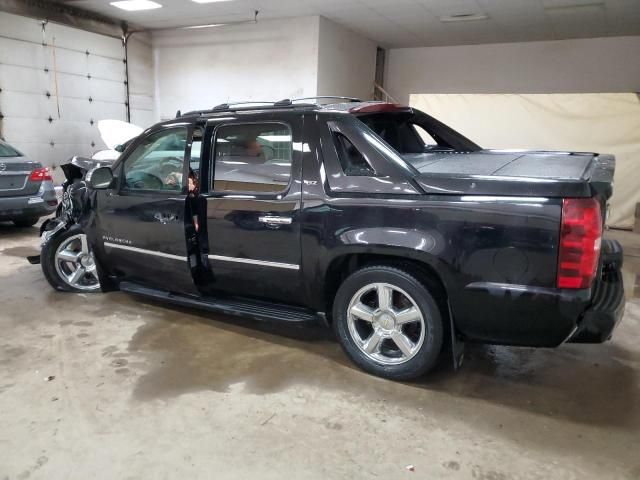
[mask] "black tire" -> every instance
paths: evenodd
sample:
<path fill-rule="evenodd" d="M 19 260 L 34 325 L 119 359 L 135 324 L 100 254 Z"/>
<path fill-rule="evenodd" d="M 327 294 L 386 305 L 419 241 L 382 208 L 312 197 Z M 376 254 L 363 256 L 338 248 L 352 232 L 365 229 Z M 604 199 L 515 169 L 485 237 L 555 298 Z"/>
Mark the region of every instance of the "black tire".
<path fill-rule="evenodd" d="M 75 235 L 82 233 L 82 229 L 77 225 L 73 225 L 65 231 L 60 232 L 46 242 L 42 248 L 40 259 L 41 267 L 44 275 L 49 284 L 58 291 L 84 293 L 89 293 L 98 292 L 101 290 L 86 290 L 75 288 L 61 279 L 56 269 L 55 260 L 55 255 L 58 248 L 66 239 Z"/>
<path fill-rule="evenodd" d="M 439 358 L 443 342 L 443 321 L 441 313 L 436 301 L 424 284 L 411 274 L 404 270 L 389 266 L 379 266 L 365 267 L 351 274 L 340 286 L 336 295 L 333 308 L 333 325 L 338 339 L 346 353 L 359 367 L 368 372 L 381 377 L 394 380 L 410 380 L 422 376 L 435 366 Z M 358 347 L 349 330 L 347 317 L 349 306 L 352 298 L 361 288 L 374 283 L 385 283 L 398 287 L 410 296 L 420 310 L 424 320 L 425 330 L 423 343 L 413 357 L 403 363 L 389 365 L 370 358 Z"/>
<path fill-rule="evenodd" d="M 20 217 L 12 220 L 12 221 L 16 227 L 23 228 L 29 228 L 33 226 L 38 222 L 39 218 L 40 217 Z"/>

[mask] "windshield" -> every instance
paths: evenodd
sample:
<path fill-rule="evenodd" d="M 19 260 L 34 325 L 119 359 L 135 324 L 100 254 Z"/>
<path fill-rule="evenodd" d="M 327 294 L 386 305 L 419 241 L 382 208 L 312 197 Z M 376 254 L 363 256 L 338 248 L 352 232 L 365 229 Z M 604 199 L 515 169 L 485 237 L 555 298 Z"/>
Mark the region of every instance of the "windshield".
<path fill-rule="evenodd" d="M 1 141 L 0 142 L 0 157 L 19 157 L 23 156 L 19 151 L 7 144 Z"/>
<path fill-rule="evenodd" d="M 417 110 L 399 112 L 365 114 L 357 117 L 396 150 L 399 154 L 418 154 L 439 151 L 475 151 L 482 150 L 479 146 L 449 127 L 435 119 Z"/>

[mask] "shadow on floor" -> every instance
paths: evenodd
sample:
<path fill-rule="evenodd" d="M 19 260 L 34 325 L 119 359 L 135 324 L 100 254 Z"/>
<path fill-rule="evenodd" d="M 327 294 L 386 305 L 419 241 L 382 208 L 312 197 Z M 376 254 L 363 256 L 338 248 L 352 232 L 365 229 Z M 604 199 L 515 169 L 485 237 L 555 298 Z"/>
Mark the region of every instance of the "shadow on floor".
<path fill-rule="evenodd" d="M 304 328 L 250 321 L 240 318 L 184 310 L 173 306 L 136 299 L 154 308 L 155 318 L 140 328 L 130 342 L 129 353 L 150 354 L 153 358 L 151 371 L 139 378 L 134 394 L 137 399 L 148 400 L 202 390 L 227 391 L 240 383 L 244 392 L 252 394 L 266 394 L 301 384 L 377 398 L 416 408 L 432 405 L 452 408 L 451 399 L 479 400 L 486 404 L 583 424 L 599 425 L 632 431 L 640 428 L 640 391 L 639 387 L 640 353 L 626 350 L 614 343 L 599 345 L 566 345 L 558 349 L 538 349 L 475 345 L 468 345 L 465 365 L 457 372 L 453 372 L 448 356 L 443 358 L 438 368 L 419 381 L 401 384 L 376 378 L 359 371 L 349 360 L 335 341 L 332 332 L 323 328 Z"/>

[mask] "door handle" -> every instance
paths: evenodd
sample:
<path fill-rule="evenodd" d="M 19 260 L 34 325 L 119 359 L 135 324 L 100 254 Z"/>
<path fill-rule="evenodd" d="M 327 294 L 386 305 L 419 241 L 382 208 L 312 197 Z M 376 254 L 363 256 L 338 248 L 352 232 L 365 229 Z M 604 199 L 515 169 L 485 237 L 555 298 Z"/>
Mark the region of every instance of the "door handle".
<path fill-rule="evenodd" d="M 292 217 L 270 216 L 260 216 L 258 219 L 259 222 L 271 225 L 288 225 L 292 223 Z"/>

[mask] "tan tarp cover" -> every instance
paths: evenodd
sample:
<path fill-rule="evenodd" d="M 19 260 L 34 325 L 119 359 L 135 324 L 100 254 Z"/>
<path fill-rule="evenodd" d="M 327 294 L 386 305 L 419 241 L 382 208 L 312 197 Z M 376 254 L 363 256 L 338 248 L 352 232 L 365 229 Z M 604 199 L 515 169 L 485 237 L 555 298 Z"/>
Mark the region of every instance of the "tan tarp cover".
<path fill-rule="evenodd" d="M 634 222 L 635 205 L 640 201 L 640 99 L 635 93 L 623 94 L 413 94 L 410 101 L 411 105 L 441 120 L 485 148 L 514 148 L 594 152 L 615 154 L 617 161 L 609 225 L 617 227 L 631 227 Z"/>

